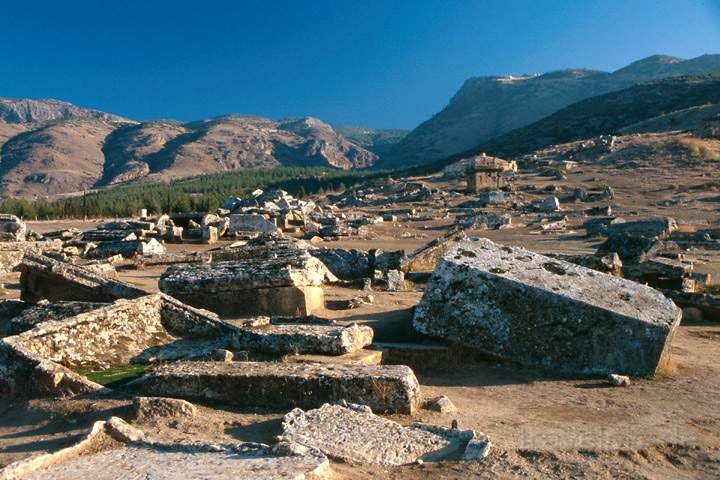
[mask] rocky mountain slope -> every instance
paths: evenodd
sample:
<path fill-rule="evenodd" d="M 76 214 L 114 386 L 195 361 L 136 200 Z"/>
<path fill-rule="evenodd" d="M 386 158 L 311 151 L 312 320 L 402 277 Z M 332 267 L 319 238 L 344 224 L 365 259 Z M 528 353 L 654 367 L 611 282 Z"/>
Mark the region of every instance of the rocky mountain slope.
<path fill-rule="evenodd" d="M 675 76 L 699 74 L 720 71 L 720 55 L 706 55 L 689 60 L 657 55 L 638 61 L 612 73 L 583 69 L 575 69 L 552 72 L 544 74 L 514 77 L 477 77 L 468 79 L 443 110 L 413 130 L 388 153 L 384 157 L 381 163 L 385 165 L 400 165 L 428 163 L 472 148 L 490 139 L 539 120 L 567 106 L 587 98 L 622 89 L 637 83 Z"/>
<path fill-rule="evenodd" d="M 495 138 L 473 149 L 475 152 L 486 151 L 499 156 L 513 157 L 556 144 L 590 138 L 597 135 L 636 131 L 645 133 L 652 132 L 693 129 L 691 125 L 684 123 L 696 118 L 705 127 L 705 120 L 712 116 L 712 109 L 696 111 L 693 107 L 709 106 L 720 103 L 720 73 L 698 76 L 675 77 L 637 85 L 618 91 L 580 101 L 528 126 L 517 129 Z"/>
<path fill-rule="evenodd" d="M 133 122 L 117 116 L 56 101 L 15 100 L 2 103 L 0 127 L 0 187 L 6 194 L 22 197 L 50 196 L 122 183 L 162 181 L 241 168 L 283 166 L 328 166 L 345 169 L 370 167 L 378 160 L 376 154 L 346 139 L 327 124 L 315 118 L 291 119 L 277 121 L 253 116 L 228 116 L 188 123 L 168 121 Z"/>
<path fill-rule="evenodd" d="M 352 142 L 365 148 L 377 154 L 382 157 L 387 152 L 396 144 L 400 142 L 409 132 L 409 130 L 395 129 L 376 129 L 351 125 L 334 125 L 333 128 L 341 135 Z"/>
<path fill-rule="evenodd" d="M 39 123 L 54 121 L 74 119 L 89 119 L 113 122 L 123 122 L 127 120 L 119 116 L 97 110 L 79 107 L 67 102 L 51 99 L 42 100 L 30 99 L 18 99 L 0 98 L 0 121 L 4 123 L 16 124 Z"/>

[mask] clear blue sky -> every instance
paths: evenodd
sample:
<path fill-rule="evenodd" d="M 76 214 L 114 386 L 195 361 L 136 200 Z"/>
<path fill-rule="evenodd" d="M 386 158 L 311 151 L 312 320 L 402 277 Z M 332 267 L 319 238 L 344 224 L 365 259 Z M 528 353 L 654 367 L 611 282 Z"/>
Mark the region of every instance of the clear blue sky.
<path fill-rule="evenodd" d="M 587 67 L 612 71 L 645 56 L 660 53 L 689 58 L 705 53 L 720 53 L 720 0 L 516 0 L 301 0 L 289 1 L 39 0 L 3 0 L 0 6 L 0 97 L 57 98 L 137 119 L 171 118 L 189 120 L 229 113 L 257 114 L 274 118 L 311 115 L 333 123 L 348 123 L 377 127 L 412 127 L 442 108 L 467 77 L 480 75 L 533 73 L 568 67 Z"/>

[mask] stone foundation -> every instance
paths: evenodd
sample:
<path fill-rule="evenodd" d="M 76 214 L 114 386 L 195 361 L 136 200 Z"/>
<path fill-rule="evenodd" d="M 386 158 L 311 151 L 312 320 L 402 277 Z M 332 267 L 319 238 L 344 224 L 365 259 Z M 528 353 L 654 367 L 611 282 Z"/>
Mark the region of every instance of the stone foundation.
<path fill-rule="evenodd" d="M 328 402 L 344 401 L 369 405 L 375 412 L 392 412 L 410 414 L 420 405 L 420 387 L 411 369 L 404 366 L 381 366 L 294 364 L 270 362 L 181 362 L 162 366 L 130 384 L 136 390 L 152 396 L 167 396 L 186 399 L 215 400 L 243 407 L 254 407 L 283 409 L 296 407 L 313 408 Z"/>

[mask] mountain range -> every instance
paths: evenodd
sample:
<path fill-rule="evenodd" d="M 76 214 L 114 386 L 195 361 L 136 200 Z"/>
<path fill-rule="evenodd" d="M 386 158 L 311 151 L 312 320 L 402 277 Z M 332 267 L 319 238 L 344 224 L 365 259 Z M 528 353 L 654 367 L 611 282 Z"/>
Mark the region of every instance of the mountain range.
<path fill-rule="evenodd" d="M 257 116 L 231 115 L 190 122 L 163 120 L 139 122 L 98 110 L 83 108 L 60 100 L 0 99 L 0 193 L 25 198 L 49 197 L 126 183 L 162 182 L 185 177 L 252 167 L 293 166 L 324 166 L 343 169 L 421 165 L 454 158 L 465 152 L 484 151 L 512 157 L 554 143 L 619 131 L 637 122 L 647 129 L 674 126 L 679 120 L 705 122 L 694 107 L 720 103 L 720 78 L 705 73 L 720 72 L 720 55 L 706 55 L 689 60 L 657 55 L 643 59 L 611 73 L 585 69 L 574 69 L 514 77 L 479 77 L 468 79 L 443 110 L 411 131 L 375 129 L 348 125 L 332 126 L 316 118 L 273 120 Z M 691 110 L 673 117 L 672 111 Z"/>

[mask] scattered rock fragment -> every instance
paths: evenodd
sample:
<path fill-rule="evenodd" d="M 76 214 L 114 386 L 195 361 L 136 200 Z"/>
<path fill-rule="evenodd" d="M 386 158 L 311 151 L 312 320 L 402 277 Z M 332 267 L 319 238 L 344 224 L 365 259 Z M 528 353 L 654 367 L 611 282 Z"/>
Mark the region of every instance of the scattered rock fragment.
<path fill-rule="evenodd" d="M 630 378 L 627 376 L 615 374 L 608 374 L 608 380 L 611 385 L 617 387 L 625 387 L 630 386 L 631 382 Z"/>
<path fill-rule="evenodd" d="M 197 408 L 191 403 L 181 399 L 161 397 L 147 397 L 139 396 L 134 399 L 133 406 L 136 420 L 143 422 L 152 421 L 159 418 L 176 417 L 193 418 L 197 413 Z"/>
<path fill-rule="evenodd" d="M 442 413 L 453 413 L 457 412 L 457 409 L 453 403 L 448 397 L 444 395 L 439 395 L 441 396 L 433 397 L 425 401 L 423 408 L 434 411 Z"/>

